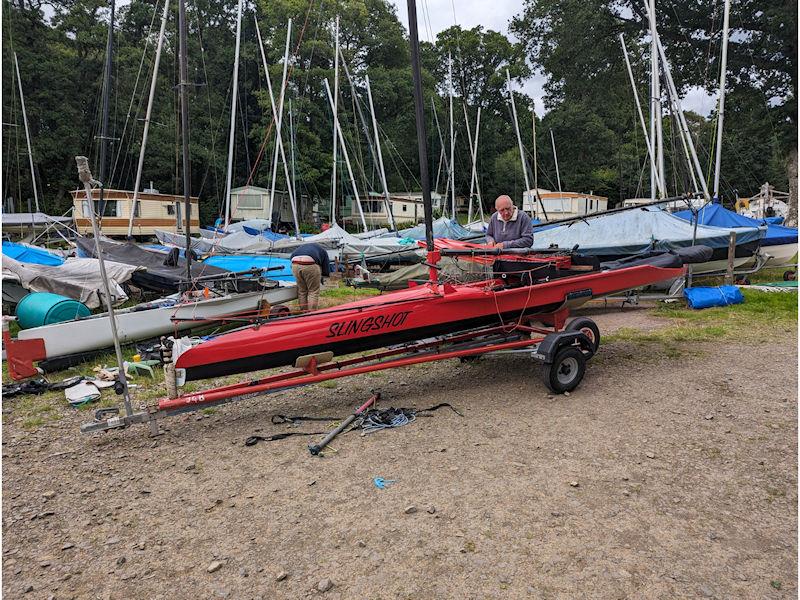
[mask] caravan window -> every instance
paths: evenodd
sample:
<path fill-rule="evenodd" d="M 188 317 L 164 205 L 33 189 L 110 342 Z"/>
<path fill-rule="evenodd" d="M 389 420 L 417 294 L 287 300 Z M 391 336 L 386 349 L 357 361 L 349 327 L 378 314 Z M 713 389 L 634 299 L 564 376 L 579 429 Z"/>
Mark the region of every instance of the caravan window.
<path fill-rule="evenodd" d="M 167 214 L 170 216 L 174 216 L 176 212 L 175 209 L 175 205 L 173 204 L 167 204 L 166 207 Z"/>
<path fill-rule="evenodd" d="M 99 199 L 94 201 L 95 214 L 99 215 L 103 217 L 114 217 L 119 216 L 118 211 L 118 202 L 115 200 L 104 200 L 104 205 L 102 215 L 101 214 L 101 203 Z"/>
<path fill-rule="evenodd" d="M 263 209 L 262 194 L 237 194 L 237 207 L 240 209 Z"/>

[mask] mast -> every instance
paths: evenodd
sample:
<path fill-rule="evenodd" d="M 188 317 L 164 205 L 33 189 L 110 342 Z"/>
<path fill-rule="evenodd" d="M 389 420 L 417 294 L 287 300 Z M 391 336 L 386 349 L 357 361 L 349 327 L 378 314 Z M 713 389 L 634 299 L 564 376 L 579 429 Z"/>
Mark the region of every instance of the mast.
<path fill-rule="evenodd" d="M 416 9 L 416 0 L 407 0 L 407 7 L 409 23 L 409 35 L 411 50 L 411 63 L 414 87 L 415 118 L 417 131 L 418 153 L 420 172 L 420 178 L 423 200 L 426 236 L 426 247 L 429 253 L 434 251 L 432 227 L 432 209 L 426 140 L 427 140 L 425 121 L 419 53 L 419 44 Z M 435 277 L 436 273 L 435 269 L 431 269 L 431 273 Z"/>
<path fill-rule="evenodd" d="M 284 59 L 283 83 L 280 100 L 280 107 L 276 109 L 276 105 L 272 87 L 257 17 L 254 16 L 255 27 L 266 80 L 273 120 L 276 124 L 276 149 L 274 155 L 273 170 L 269 208 L 270 226 L 272 215 L 277 169 L 277 162 L 279 155 L 284 167 L 284 173 L 292 211 L 296 236 L 299 236 L 299 226 L 295 193 L 292 178 L 291 182 L 281 132 L 283 96 L 286 85 L 286 66 L 288 62 L 288 54 L 290 42 L 291 20 L 289 20 Z"/>
<path fill-rule="evenodd" d="M 102 104 L 102 116 L 99 175 L 100 181 L 105 182 L 106 167 L 109 136 L 109 114 L 110 94 L 112 79 L 113 55 L 113 37 L 115 13 L 115 0 L 110 0 L 110 17 L 107 36 L 106 58 Z M 104 187 L 101 191 L 101 199 L 100 204 L 102 209 L 104 203 L 102 197 Z"/>
<path fill-rule="evenodd" d="M 338 113 L 339 51 L 339 16 L 337 15 L 335 23 L 335 47 L 334 70 L 333 126 L 333 156 L 331 192 L 332 196 L 331 203 L 331 222 L 336 223 L 337 172 L 338 146 L 338 131 L 339 127 L 338 120 Z"/>
<path fill-rule="evenodd" d="M 342 152 L 351 182 L 355 199 L 358 209 L 364 232 L 368 231 L 367 225 L 360 200 L 360 196 L 357 187 L 356 181 L 352 169 L 344 138 L 338 119 L 335 122 Z M 330 105 L 335 111 L 334 100 L 331 96 L 331 91 L 327 78 L 324 82 Z"/>
<path fill-rule="evenodd" d="M 653 154 L 653 147 L 651 143 L 651 139 L 648 134 L 641 106 L 637 89 L 635 83 L 623 34 L 620 34 L 619 36 L 628 73 L 632 88 L 636 106 L 647 147 L 652 166 L 656 162 Z M 655 182 L 661 194 L 664 198 L 665 192 L 661 178 L 657 176 Z"/>
<path fill-rule="evenodd" d="M 13 53 L 20 98 L 25 133 L 30 167 L 36 213 L 40 211 L 37 185 L 33 159 L 32 154 L 30 135 L 24 100 L 20 71 L 16 52 Z"/>
<path fill-rule="evenodd" d="M 385 201 L 389 222 L 392 230 L 396 231 L 397 229 L 392 209 L 390 194 L 388 188 L 383 160 L 378 127 L 374 107 L 369 76 L 365 75 L 365 80 L 368 98 L 369 107 L 373 126 L 375 147 L 377 155 L 380 175 L 384 193 Z"/>
<path fill-rule="evenodd" d="M 133 225 L 141 183 L 142 174 L 153 104 L 157 81 L 161 53 L 164 39 L 169 7 L 169 0 L 164 0 L 164 4 L 159 35 L 154 62 L 153 74 L 150 89 L 143 129 L 143 136 L 139 156 L 134 189 L 134 194 L 130 210 L 127 238 L 132 238 Z"/>
<path fill-rule="evenodd" d="M 449 168 L 451 192 L 451 207 L 452 211 L 451 216 L 452 220 L 456 220 L 456 207 L 455 192 L 454 169 L 454 146 L 455 142 L 454 131 L 453 106 L 453 93 L 452 70 L 452 59 L 450 54 L 448 54 L 448 83 L 449 105 L 450 131 L 450 168 Z"/>
<path fill-rule="evenodd" d="M 479 106 L 477 112 L 475 135 L 474 142 L 472 137 L 466 104 L 462 103 L 470 148 L 472 167 L 470 186 L 470 192 L 468 210 L 468 223 L 472 222 L 473 193 L 477 184 L 477 153 L 480 124 L 481 107 Z M 480 191 L 478 185 L 478 203 L 482 203 L 480 196 Z"/>
<path fill-rule="evenodd" d="M 550 128 L 550 134 L 553 153 L 555 163 L 555 167 L 557 176 L 557 180 L 559 192 L 560 196 L 562 193 L 562 189 L 559 171 L 557 155 L 553 132 Z M 563 197 L 561 197 L 562 203 L 562 211 L 563 209 Z"/>
<path fill-rule="evenodd" d="M 191 183 L 189 153 L 189 131 L 188 80 L 187 37 L 187 25 L 185 9 L 185 0 L 178 0 L 179 8 L 179 52 L 180 92 L 181 124 L 182 158 L 184 209 L 186 244 L 185 258 L 187 273 L 187 282 L 191 282 L 191 261 L 192 257 L 191 246 Z"/>
<path fill-rule="evenodd" d="M 288 22 L 284 56 L 281 87 L 278 102 L 277 114 L 275 111 L 275 105 L 274 98 L 271 96 L 271 103 L 273 107 L 273 119 L 275 120 L 276 128 L 275 148 L 273 154 L 273 160 L 270 193 L 269 214 L 270 225 L 272 226 L 272 217 L 274 206 L 274 202 L 279 154 L 283 157 L 284 164 L 287 177 L 287 188 L 289 187 L 287 162 L 283 151 L 281 133 L 284 100 L 285 94 L 288 65 L 288 58 L 290 46 L 292 22 L 291 17 Z M 262 59 L 266 70 L 267 66 L 264 54 L 262 52 Z M 262 43 L 259 31 L 258 35 L 260 48 Z M 270 78 L 268 70 L 265 77 Z M 289 191 L 290 197 L 291 200 L 291 191 Z"/>
<path fill-rule="evenodd" d="M 727 56 L 729 29 L 730 0 L 725 0 L 724 8 L 723 31 L 720 82 L 716 148 L 715 170 L 713 189 L 713 200 L 721 202 L 721 197 L 719 188 L 721 167 L 722 149 L 722 142 L 726 81 Z"/>
<path fill-rule="evenodd" d="M 543 205 L 540 197 L 538 185 L 538 155 L 537 151 L 536 128 L 535 122 L 536 120 L 535 105 L 533 102 L 531 106 L 532 120 L 532 136 L 533 158 L 534 193 L 534 195 L 543 209 Z M 530 204 L 534 204 L 532 200 Z"/>
<path fill-rule="evenodd" d="M 659 180 L 662 182 L 662 198 L 664 192 L 663 188 L 664 178 L 663 133 L 663 127 L 660 78 L 658 54 L 656 44 L 657 32 L 655 14 L 655 0 L 650 0 L 650 22 L 651 36 L 653 41 L 651 45 L 652 109 L 655 128 L 655 137 L 653 141 L 655 148 L 654 154 L 656 159 L 651 170 L 651 196 L 655 199 L 655 189 Z"/>
<path fill-rule="evenodd" d="M 511 85 L 510 73 L 506 68 L 507 82 L 507 87 L 511 105 L 515 131 L 517 139 L 522 169 L 523 171 L 526 191 L 530 190 L 530 186 L 528 174 L 524 156 L 524 151 L 521 138 L 513 93 Z M 531 213 L 533 213 L 533 209 L 531 205 Z"/>
<path fill-rule="evenodd" d="M 243 0 L 238 0 L 237 7 L 236 36 L 232 88 L 232 100 L 229 133 L 229 138 L 227 168 L 225 195 L 225 209 L 224 228 L 226 231 L 230 223 L 231 214 L 230 211 L 230 200 L 232 177 L 234 153 L 235 131 L 236 111 L 238 95 L 238 78 L 241 36 L 242 6 Z"/>
<path fill-rule="evenodd" d="M 449 166 L 445 150 L 445 146 L 443 137 L 438 119 L 438 115 L 435 108 L 434 98 L 431 98 L 431 104 L 441 149 L 440 152 L 439 166 L 436 179 L 435 189 L 438 193 L 438 186 L 440 178 L 442 161 L 444 163 L 449 175 Z"/>
<path fill-rule="evenodd" d="M 666 56 L 663 46 L 657 33 L 656 34 L 656 40 L 668 87 L 668 91 L 672 98 L 676 111 L 681 129 L 685 138 L 702 191 L 704 198 L 708 201 L 710 197 L 702 169 L 699 162 L 692 137 L 682 109 Z"/>
<path fill-rule="evenodd" d="M 292 192 L 295 198 L 295 207 L 296 213 L 301 210 L 300 203 L 297 197 L 296 172 L 295 155 L 295 141 L 293 119 L 292 99 L 290 98 L 288 102 L 290 137 L 291 182 Z M 296 232 L 299 237 L 299 230 Z"/>

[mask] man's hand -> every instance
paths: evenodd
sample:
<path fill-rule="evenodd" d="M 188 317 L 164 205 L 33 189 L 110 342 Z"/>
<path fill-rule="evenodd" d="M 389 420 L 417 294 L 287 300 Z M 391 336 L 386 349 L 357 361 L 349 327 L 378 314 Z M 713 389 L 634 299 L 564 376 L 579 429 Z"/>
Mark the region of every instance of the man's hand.
<path fill-rule="evenodd" d="M 493 245 L 494 248 L 498 248 L 500 249 L 504 248 L 504 243 L 502 242 L 495 242 Z"/>

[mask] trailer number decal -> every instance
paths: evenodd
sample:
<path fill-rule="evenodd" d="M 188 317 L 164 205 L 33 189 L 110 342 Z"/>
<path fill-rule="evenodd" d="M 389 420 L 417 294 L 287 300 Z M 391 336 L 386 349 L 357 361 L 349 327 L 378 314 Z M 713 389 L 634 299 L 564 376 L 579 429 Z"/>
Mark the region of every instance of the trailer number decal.
<path fill-rule="evenodd" d="M 359 333 L 364 333 L 396 328 L 402 326 L 408 315 L 413 311 L 402 311 L 387 315 L 381 315 L 374 317 L 369 317 L 336 322 L 330 325 L 327 338 L 346 336 Z"/>

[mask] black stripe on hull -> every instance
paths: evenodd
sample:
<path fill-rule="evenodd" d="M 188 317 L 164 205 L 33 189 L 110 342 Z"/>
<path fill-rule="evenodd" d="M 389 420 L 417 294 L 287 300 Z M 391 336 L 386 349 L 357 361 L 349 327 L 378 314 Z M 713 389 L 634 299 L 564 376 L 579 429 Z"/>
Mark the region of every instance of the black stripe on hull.
<path fill-rule="evenodd" d="M 451 321 L 429 326 L 349 339 L 328 344 L 301 347 L 287 351 L 195 366 L 186 368 L 186 381 L 198 380 L 256 371 L 277 367 L 293 365 L 297 357 L 328 351 L 332 351 L 336 357 L 355 352 L 371 350 L 388 346 L 445 334 L 450 334 L 475 328 L 502 324 L 501 320 L 506 323 L 520 317 L 521 311 L 505 312 L 500 317 L 496 314 L 458 321 Z M 562 303 L 533 307 L 526 310 L 526 314 L 545 314 L 556 310 Z"/>

